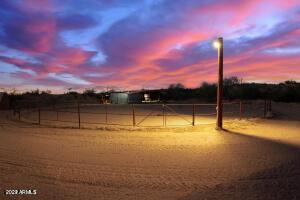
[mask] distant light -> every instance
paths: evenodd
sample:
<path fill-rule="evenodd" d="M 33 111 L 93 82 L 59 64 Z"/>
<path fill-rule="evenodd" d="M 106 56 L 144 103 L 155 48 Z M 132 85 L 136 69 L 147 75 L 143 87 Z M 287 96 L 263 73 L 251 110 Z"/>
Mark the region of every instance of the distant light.
<path fill-rule="evenodd" d="M 219 49 L 221 45 L 219 41 L 218 42 L 217 40 L 213 42 L 213 47 L 217 49 Z"/>

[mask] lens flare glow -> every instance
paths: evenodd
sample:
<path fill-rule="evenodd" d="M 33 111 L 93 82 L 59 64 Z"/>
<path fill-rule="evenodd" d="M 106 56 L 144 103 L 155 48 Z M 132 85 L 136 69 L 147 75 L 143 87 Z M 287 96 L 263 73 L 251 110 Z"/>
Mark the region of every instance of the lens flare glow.
<path fill-rule="evenodd" d="M 215 49 L 219 49 L 221 46 L 221 45 L 219 41 L 215 41 L 213 42 L 213 46 Z"/>

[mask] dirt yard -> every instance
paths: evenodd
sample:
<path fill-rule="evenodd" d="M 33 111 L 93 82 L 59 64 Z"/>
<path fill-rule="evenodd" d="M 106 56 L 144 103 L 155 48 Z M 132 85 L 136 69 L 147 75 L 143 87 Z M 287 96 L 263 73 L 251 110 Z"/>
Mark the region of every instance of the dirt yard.
<path fill-rule="evenodd" d="M 155 200 L 238 199 L 300 199 L 300 121 L 296 117 L 298 106 L 294 104 L 295 108 L 288 110 L 296 114 L 286 115 L 283 108 L 277 119 L 256 119 L 232 120 L 225 123 L 225 131 L 216 131 L 213 124 L 194 127 L 167 129 L 109 130 L 99 130 L 56 128 L 12 121 L 6 118 L 7 112 L 1 112 L 0 143 L 0 177 L 1 199 L 41 199 L 45 200 L 60 199 L 101 199 L 114 200 L 118 199 Z M 37 189 L 37 195 L 4 195 L 6 189 Z M 294 116 L 293 120 L 288 120 L 289 116 Z"/>

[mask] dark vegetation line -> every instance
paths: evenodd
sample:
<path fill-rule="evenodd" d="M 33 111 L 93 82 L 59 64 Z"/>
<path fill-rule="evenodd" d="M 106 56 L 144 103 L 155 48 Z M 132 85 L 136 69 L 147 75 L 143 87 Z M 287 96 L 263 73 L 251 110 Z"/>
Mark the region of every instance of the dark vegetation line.
<path fill-rule="evenodd" d="M 251 100 L 266 99 L 283 102 L 300 102 L 300 83 L 295 81 L 287 81 L 277 84 L 255 83 L 241 83 L 237 77 L 232 77 L 224 79 L 224 98 L 228 100 L 235 100 L 239 99 L 246 100 Z M 79 93 L 70 90 L 64 94 L 51 94 L 51 91 L 42 91 L 36 90 L 20 94 L 7 94 L 10 100 L 11 107 L 17 102 L 27 102 L 32 105 L 35 101 L 36 104 L 53 105 L 65 101 L 75 101 L 79 99 L 84 102 L 100 102 L 107 93 L 103 92 L 98 94 L 94 89 L 86 89 L 83 93 Z M 163 102 L 191 100 L 192 99 L 201 102 L 216 102 L 216 93 L 217 87 L 216 83 L 208 83 L 204 82 L 200 87 L 192 89 L 190 88 L 186 88 L 181 84 L 172 84 L 166 89 L 162 89 L 158 90 L 160 94 L 160 100 Z"/>
<path fill-rule="evenodd" d="M 292 81 L 286 81 L 278 84 L 256 83 L 241 83 L 237 77 L 225 78 L 223 83 L 224 91 L 224 98 L 228 100 L 235 100 L 237 99 L 250 100 L 267 99 L 280 102 L 300 102 L 300 82 Z M 165 95 L 165 99 L 180 100 L 193 99 L 197 99 L 209 102 L 215 102 L 216 98 L 217 84 L 212 82 L 212 84 L 204 82 L 200 87 L 193 89 L 189 89 L 180 84 L 172 84 L 166 91 Z"/>

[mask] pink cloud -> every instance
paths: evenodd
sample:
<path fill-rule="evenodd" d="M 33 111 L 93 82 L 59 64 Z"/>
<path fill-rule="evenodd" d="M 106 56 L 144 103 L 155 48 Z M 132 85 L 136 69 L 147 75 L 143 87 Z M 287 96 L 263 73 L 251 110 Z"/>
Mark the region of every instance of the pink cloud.
<path fill-rule="evenodd" d="M 61 64 L 61 65 L 72 66 L 79 65 L 84 63 L 96 54 L 98 52 L 92 51 L 88 51 L 84 50 L 81 48 L 61 47 L 59 47 L 61 48 L 57 50 L 50 53 L 50 54 L 55 62 Z"/>

